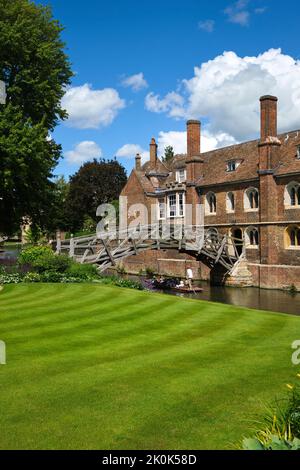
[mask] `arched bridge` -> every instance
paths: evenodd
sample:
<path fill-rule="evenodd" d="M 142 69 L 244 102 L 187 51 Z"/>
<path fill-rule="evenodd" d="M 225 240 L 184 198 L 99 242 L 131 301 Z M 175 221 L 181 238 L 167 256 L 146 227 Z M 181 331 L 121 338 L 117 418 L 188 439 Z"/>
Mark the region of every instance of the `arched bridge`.
<path fill-rule="evenodd" d="M 203 260 L 212 267 L 218 264 L 222 265 L 229 273 L 244 254 L 244 241 L 225 235 L 220 235 L 215 228 L 205 229 L 198 226 L 168 225 L 154 224 L 155 225 L 139 226 L 126 230 L 118 230 L 99 233 L 91 236 L 73 238 L 62 241 L 57 239 L 57 253 L 64 253 L 82 263 L 97 264 L 101 273 L 108 268 L 116 265 L 126 258 L 148 250 L 173 249 L 190 254 L 199 260 Z"/>

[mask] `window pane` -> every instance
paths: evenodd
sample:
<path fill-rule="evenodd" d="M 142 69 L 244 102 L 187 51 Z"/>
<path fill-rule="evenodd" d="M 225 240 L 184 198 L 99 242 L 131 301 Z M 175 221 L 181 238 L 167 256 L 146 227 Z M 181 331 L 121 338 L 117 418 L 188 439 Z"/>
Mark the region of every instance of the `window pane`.
<path fill-rule="evenodd" d="M 292 206 L 296 205 L 296 192 L 294 187 L 292 187 L 290 193 L 290 197 L 291 201 L 290 201 Z"/>
<path fill-rule="evenodd" d="M 164 219 L 165 217 L 165 204 L 164 199 L 160 199 L 162 200 L 159 200 L 159 219 Z"/>
<path fill-rule="evenodd" d="M 170 195 L 169 196 L 169 216 L 171 217 L 175 217 L 176 215 L 176 195 L 174 194 Z"/>
<path fill-rule="evenodd" d="M 182 216 L 184 215 L 184 204 L 183 199 L 184 201 L 183 194 L 184 193 L 179 193 L 179 215 Z"/>
<path fill-rule="evenodd" d="M 290 240 L 291 246 L 295 246 L 296 242 L 296 237 L 295 230 L 292 230 L 290 234 Z"/>
<path fill-rule="evenodd" d="M 297 189 L 297 205 L 300 205 L 300 185 Z"/>

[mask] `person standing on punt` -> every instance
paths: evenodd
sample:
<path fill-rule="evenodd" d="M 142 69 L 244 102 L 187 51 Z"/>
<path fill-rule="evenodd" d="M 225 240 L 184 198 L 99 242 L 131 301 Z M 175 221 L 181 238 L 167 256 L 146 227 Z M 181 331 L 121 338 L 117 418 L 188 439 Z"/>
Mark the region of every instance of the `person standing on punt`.
<path fill-rule="evenodd" d="M 186 273 L 187 283 L 190 290 L 193 290 L 192 281 L 193 283 L 193 272 L 191 268 L 192 267 L 188 267 L 186 271 Z"/>

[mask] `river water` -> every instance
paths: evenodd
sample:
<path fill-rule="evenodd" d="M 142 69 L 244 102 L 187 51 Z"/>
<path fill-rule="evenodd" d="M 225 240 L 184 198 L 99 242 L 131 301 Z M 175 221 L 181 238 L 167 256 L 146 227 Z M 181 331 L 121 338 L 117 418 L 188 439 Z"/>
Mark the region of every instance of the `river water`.
<path fill-rule="evenodd" d="M 290 314 L 300 316 L 300 293 L 291 293 L 288 291 L 265 289 L 261 289 L 253 287 L 243 288 L 233 287 L 211 286 L 208 282 L 203 281 L 194 284 L 203 288 L 203 292 L 199 293 L 186 294 L 173 292 L 174 291 L 158 291 L 170 295 L 175 295 L 177 296 L 222 303 L 261 310 L 265 310 Z M 138 276 L 128 275 L 123 276 L 135 280 L 141 279 Z M 150 284 L 145 282 L 146 287 Z"/>
<path fill-rule="evenodd" d="M 204 288 L 202 293 L 184 295 L 192 298 L 217 302 L 261 310 L 266 310 L 291 314 L 296 315 L 300 315 L 300 293 L 291 293 L 286 291 L 265 289 L 261 289 L 253 287 L 245 288 L 230 287 L 212 286 L 207 283 L 203 282 L 199 284 Z M 175 293 L 175 295 L 182 295 L 182 294 Z"/>

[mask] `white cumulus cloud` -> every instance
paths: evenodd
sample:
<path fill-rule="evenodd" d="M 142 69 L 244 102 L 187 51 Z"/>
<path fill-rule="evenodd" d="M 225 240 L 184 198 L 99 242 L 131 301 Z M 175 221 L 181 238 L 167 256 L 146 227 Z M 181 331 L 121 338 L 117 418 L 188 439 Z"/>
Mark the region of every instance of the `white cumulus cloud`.
<path fill-rule="evenodd" d="M 148 84 L 142 72 L 137 74 L 135 74 L 127 77 L 122 80 L 122 86 L 130 88 L 134 91 L 139 91 L 143 89 L 148 87 Z"/>
<path fill-rule="evenodd" d="M 159 113 L 163 112 L 167 112 L 170 117 L 181 117 L 183 112 L 184 98 L 179 94 L 175 92 L 171 92 L 167 94 L 163 99 L 158 95 L 151 92 L 146 96 L 145 101 L 145 105 L 146 109 L 152 112 Z"/>
<path fill-rule="evenodd" d="M 66 159 L 69 164 L 82 164 L 95 158 L 100 158 L 102 155 L 102 151 L 95 141 L 83 141 L 75 146 L 74 150 L 69 151 L 65 152 Z"/>
<path fill-rule="evenodd" d="M 62 107 L 67 110 L 69 117 L 66 123 L 68 126 L 80 129 L 96 129 L 100 127 L 110 125 L 116 117 L 119 111 L 125 107 L 125 101 L 121 99 L 116 89 L 108 88 L 97 90 L 93 90 L 90 84 L 86 84 L 76 87 L 70 87 L 66 92 L 62 100 Z"/>
<path fill-rule="evenodd" d="M 186 131 L 167 131 L 169 132 L 160 131 L 158 139 L 158 149 L 159 155 L 164 155 L 164 149 L 168 146 L 172 146 L 174 150 L 175 154 L 185 154 L 187 151 L 187 136 Z M 214 134 L 210 133 L 208 130 L 204 129 L 201 133 L 201 152 L 205 152 L 216 149 L 236 144 L 238 142 L 231 135 L 221 132 Z"/>
<path fill-rule="evenodd" d="M 257 56 L 240 57 L 233 51 L 226 52 L 194 68 L 194 77 L 182 81 L 183 91 L 182 95 L 176 94 L 176 102 L 169 99 L 172 92 L 161 98 L 151 93 L 150 95 L 155 98 L 151 106 L 146 107 L 151 111 L 167 113 L 169 117 L 182 118 L 197 118 L 208 121 L 206 128 L 214 135 L 221 133 L 228 134 L 238 141 L 257 136 L 259 132 L 259 96 L 267 94 L 277 95 L 279 99 L 279 129 L 283 131 L 296 129 L 300 127 L 300 61 L 282 53 L 281 49 L 271 49 Z"/>
<path fill-rule="evenodd" d="M 148 161 L 149 157 L 149 151 L 143 149 L 140 145 L 136 144 L 131 144 L 129 143 L 124 145 L 116 152 L 116 156 L 119 157 L 131 159 L 135 157 L 138 152 L 140 154 L 142 158 L 142 162 Z"/>

